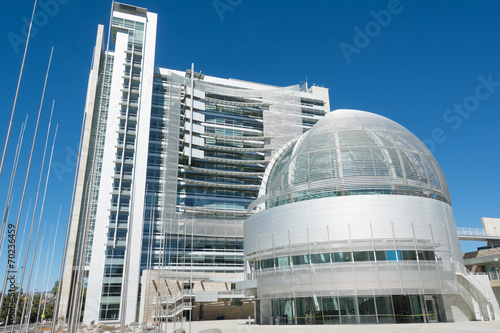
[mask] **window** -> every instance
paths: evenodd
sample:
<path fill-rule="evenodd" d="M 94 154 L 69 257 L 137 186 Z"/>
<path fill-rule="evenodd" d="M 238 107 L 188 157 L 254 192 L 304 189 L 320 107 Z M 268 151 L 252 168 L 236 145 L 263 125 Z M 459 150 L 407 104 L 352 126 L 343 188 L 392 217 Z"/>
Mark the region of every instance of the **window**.
<path fill-rule="evenodd" d="M 277 258 L 277 267 L 286 267 L 290 266 L 289 257 L 279 257 L 281 258 Z"/>
<path fill-rule="evenodd" d="M 373 251 L 362 251 L 358 252 L 353 252 L 354 261 L 374 261 L 374 255 Z"/>
<path fill-rule="evenodd" d="M 337 252 L 339 253 L 334 253 L 333 256 L 334 262 L 348 262 L 352 261 L 351 253 L 349 252 Z"/>
<path fill-rule="evenodd" d="M 401 253 L 402 260 L 417 260 L 417 255 L 415 251 L 400 251 Z"/>
<path fill-rule="evenodd" d="M 399 251 L 389 250 L 385 251 L 376 251 L 376 260 L 379 261 L 395 261 L 399 259 L 400 259 Z"/>

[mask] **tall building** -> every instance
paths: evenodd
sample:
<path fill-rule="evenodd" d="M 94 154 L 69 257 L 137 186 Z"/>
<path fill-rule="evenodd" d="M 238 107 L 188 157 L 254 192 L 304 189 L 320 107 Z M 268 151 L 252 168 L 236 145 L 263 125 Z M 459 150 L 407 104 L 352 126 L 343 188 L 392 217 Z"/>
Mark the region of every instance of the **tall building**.
<path fill-rule="evenodd" d="M 249 204 L 256 199 L 264 172 L 273 154 L 287 142 L 305 132 L 329 111 L 328 92 L 327 88 L 300 86 L 280 87 L 231 79 L 217 78 L 195 72 L 193 68 L 183 71 L 154 67 L 157 15 L 139 7 L 115 3 L 112 13 L 109 42 L 105 44 L 104 26 L 99 25 L 90 75 L 85 109 L 86 115 L 70 239 L 63 281 L 59 316 L 68 316 L 71 306 L 77 307 L 82 300 L 81 287 L 86 286 L 84 322 L 124 320 L 128 323 L 136 320 L 141 294 L 140 279 L 143 270 L 185 271 L 205 273 L 243 273 L 243 225 Z"/>

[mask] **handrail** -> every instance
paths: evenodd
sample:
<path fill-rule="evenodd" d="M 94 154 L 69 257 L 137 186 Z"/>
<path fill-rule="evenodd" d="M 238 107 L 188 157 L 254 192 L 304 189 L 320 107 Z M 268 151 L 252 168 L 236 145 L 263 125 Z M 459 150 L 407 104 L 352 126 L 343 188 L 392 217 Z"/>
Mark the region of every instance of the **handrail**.
<path fill-rule="evenodd" d="M 475 276 L 477 276 L 471 272 L 462 264 L 458 262 L 454 262 L 455 273 L 460 274 L 464 277 L 465 277 L 467 281 L 477 289 L 488 302 L 490 301 L 488 295 L 485 290 L 482 284 L 477 281 Z"/>
<path fill-rule="evenodd" d="M 153 316 L 153 317 L 157 318 L 162 317 L 173 317 L 185 310 L 191 310 L 193 305 L 189 302 L 183 302 L 177 306 L 173 309 L 167 310 L 163 310 L 159 311 L 159 315 L 158 313 Z"/>
<path fill-rule="evenodd" d="M 461 227 L 457 227 L 457 232 L 459 236 L 487 236 L 485 229 L 481 228 L 471 228 Z"/>

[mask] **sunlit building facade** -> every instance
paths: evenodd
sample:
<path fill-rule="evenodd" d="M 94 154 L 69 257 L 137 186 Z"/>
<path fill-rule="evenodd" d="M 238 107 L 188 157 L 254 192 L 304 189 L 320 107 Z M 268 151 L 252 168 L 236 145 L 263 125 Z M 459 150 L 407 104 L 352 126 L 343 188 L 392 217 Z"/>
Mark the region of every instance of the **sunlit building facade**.
<path fill-rule="evenodd" d="M 149 270 L 212 273 L 243 273 L 243 222 L 249 215 L 247 208 L 257 197 L 264 172 L 274 153 L 287 142 L 308 130 L 329 111 L 327 88 L 300 86 L 280 87 L 238 80 L 217 78 L 195 72 L 193 68 L 183 71 L 154 67 L 157 15 L 142 8 L 114 3 L 111 21 L 109 48 L 106 48 L 104 26 L 99 26 L 90 75 L 86 104 L 86 116 L 71 232 L 62 289 L 62 296 L 59 316 L 68 316 L 72 307 L 84 302 L 78 296 L 79 281 L 87 287 L 84 311 L 84 322 L 125 320 L 128 324 L 138 319 L 141 290 L 140 282 L 142 271 Z"/>
<path fill-rule="evenodd" d="M 327 115 L 303 135 L 290 141 L 276 154 L 267 167 L 258 198 L 248 208 L 255 213 L 244 222 L 244 246 L 247 280 L 237 285 L 257 300 L 257 322 L 263 324 L 313 324 L 404 323 L 492 319 L 498 306 L 488 291 L 489 284 L 487 278 L 471 275 L 464 267 L 446 180 L 435 158 L 422 142 L 404 127 L 382 116 L 357 110 L 336 110 Z"/>

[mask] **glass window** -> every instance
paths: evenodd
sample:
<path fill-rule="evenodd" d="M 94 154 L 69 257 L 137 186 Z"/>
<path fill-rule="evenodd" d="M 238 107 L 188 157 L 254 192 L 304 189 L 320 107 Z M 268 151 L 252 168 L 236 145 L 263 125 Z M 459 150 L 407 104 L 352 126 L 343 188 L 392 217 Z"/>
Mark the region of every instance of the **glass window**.
<path fill-rule="evenodd" d="M 371 296 L 363 296 L 357 298 L 358 304 L 358 308 L 360 319 L 360 323 L 375 323 L 377 322 L 375 314 L 376 314 L 375 309 L 375 305 L 374 298 Z"/>
<path fill-rule="evenodd" d="M 294 314 L 293 310 L 292 301 L 291 299 L 283 299 L 281 300 L 277 300 L 278 304 L 279 312 L 280 324 L 293 324 L 293 320 Z"/>
<path fill-rule="evenodd" d="M 386 251 L 375 251 L 375 257 L 377 261 L 385 261 L 386 259 Z"/>
<path fill-rule="evenodd" d="M 106 264 L 104 270 L 104 277 L 122 277 L 123 273 L 123 269 L 122 265 L 116 265 Z"/>
<path fill-rule="evenodd" d="M 358 297 L 358 304 L 359 314 L 362 315 L 375 315 L 375 305 L 374 298 L 370 296 L 361 296 L 363 297 Z"/>
<path fill-rule="evenodd" d="M 330 263 L 330 253 L 321 253 L 323 254 L 318 254 L 318 263 Z"/>
<path fill-rule="evenodd" d="M 323 310 L 323 314 L 324 324 L 331 324 L 340 323 L 339 307 L 338 302 L 336 297 L 324 297 L 322 298 Z"/>
<path fill-rule="evenodd" d="M 339 306 L 341 317 L 342 324 L 343 323 L 356 323 L 356 307 L 355 298 L 353 297 L 339 297 Z"/>
<path fill-rule="evenodd" d="M 289 257 L 279 257 L 281 258 L 277 258 L 277 267 L 286 267 L 290 265 L 289 262 Z"/>
<path fill-rule="evenodd" d="M 421 304 L 420 295 L 409 295 L 408 298 L 409 303 L 411 311 L 412 317 L 414 323 L 419 323 L 424 322 L 423 311 Z"/>
<path fill-rule="evenodd" d="M 402 256 L 402 260 L 417 260 L 417 256 L 415 251 L 400 251 Z"/>
<path fill-rule="evenodd" d="M 309 297 L 305 298 L 297 298 L 296 300 L 297 324 L 313 324 L 315 320 L 315 307 L 313 304 L 313 299 L 312 297 Z"/>
<path fill-rule="evenodd" d="M 103 284 L 102 290 L 103 296 L 121 296 L 121 291 L 122 287 L 121 284 L 113 283 L 111 284 Z"/>
<path fill-rule="evenodd" d="M 395 320 L 394 317 L 392 305 L 392 298 L 389 296 L 380 296 L 375 298 L 378 316 L 378 319 L 379 323 L 394 323 Z"/>
<path fill-rule="evenodd" d="M 314 264 L 320 263 L 319 262 L 319 254 L 311 254 L 310 257 L 311 263 Z"/>
<path fill-rule="evenodd" d="M 354 261 L 374 261 L 374 255 L 373 251 L 362 251 L 358 252 L 353 252 Z"/>
<path fill-rule="evenodd" d="M 115 247 L 114 250 L 111 246 L 106 248 L 106 258 L 115 258 L 117 259 L 124 258 L 125 254 L 125 248 L 123 247 Z"/>
<path fill-rule="evenodd" d="M 296 256 L 293 256 L 292 259 L 292 264 L 295 265 L 300 265 L 309 264 L 309 255 L 300 255 Z"/>
<path fill-rule="evenodd" d="M 348 262 L 352 261 L 351 253 L 349 252 L 337 252 L 339 253 L 334 253 L 333 256 L 334 262 Z"/>
<path fill-rule="evenodd" d="M 390 250 L 392 251 L 385 251 L 386 260 L 390 261 L 394 261 L 402 259 L 401 258 L 399 251 L 394 251 Z"/>
<path fill-rule="evenodd" d="M 435 256 L 433 251 L 417 251 L 418 259 L 421 260 L 429 260 L 433 261 L 435 260 Z"/>
<path fill-rule="evenodd" d="M 102 303 L 101 305 L 101 309 L 100 320 L 118 319 L 119 313 L 120 304 L 106 304 Z"/>

